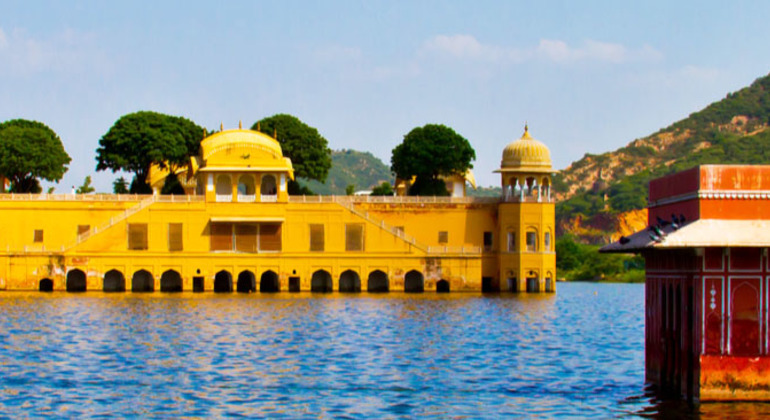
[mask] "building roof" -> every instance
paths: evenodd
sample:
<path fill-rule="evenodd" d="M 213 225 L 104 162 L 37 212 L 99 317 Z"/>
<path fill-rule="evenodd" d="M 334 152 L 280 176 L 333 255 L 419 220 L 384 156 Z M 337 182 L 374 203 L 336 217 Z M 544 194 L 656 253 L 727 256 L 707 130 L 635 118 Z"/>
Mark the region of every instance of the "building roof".
<path fill-rule="evenodd" d="M 626 238 L 601 247 L 600 252 L 628 253 L 651 249 L 694 248 L 715 247 L 770 247 L 770 236 L 764 233 L 770 231 L 770 220 L 737 220 L 715 219 L 699 219 L 676 229 L 669 225 L 658 228 L 662 236 L 649 228 L 635 233 Z"/>
<path fill-rule="evenodd" d="M 201 143 L 200 159 L 190 163 L 200 165 L 198 170 L 204 172 L 234 171 L 249 172 L 286 172 L 293 180 L 293 167 L 289 158 L 283 157 L 281 146 L 277 140 L 263 133 L 245 129 L 224 130 L 205 138 Z"/>
<path fill-rule="evenodd" d="M 525 126 L 525 130 L 522 137 L 509 143 L 504 149 L 502 154 L 501 169 L 495 172 L 515 172 L 519 171 L 536 172 L 553 172 L 550 151 L 546 145 L 532 137 L 529 133 L 528 126 Z"/>

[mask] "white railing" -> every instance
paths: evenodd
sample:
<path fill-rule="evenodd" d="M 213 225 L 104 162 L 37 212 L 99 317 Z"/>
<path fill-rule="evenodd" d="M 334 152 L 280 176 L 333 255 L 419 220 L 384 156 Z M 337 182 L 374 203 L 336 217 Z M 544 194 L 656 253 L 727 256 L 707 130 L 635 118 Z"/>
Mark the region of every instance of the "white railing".
<path fill-rule="evenodd" d="M 238 202 L 251 203 L 255 202 L 256 200 L 256 195 L 254 194 L 249 194 L 251 195 L 245 194 L 238 194 L 236 197 Z"/>
<path fill-rule="evenodd" d="M 260 201 L 263 202 L 277 202 L 277 195 L 261 195 L 260 197 Z"/>
<path fill-rule="evenodd" d="M 473 246 L 429 246 L 427 252 L 430 254 L 481 254 L 481 247 Z"/>
<path fill-rule="evenodd" d="M 99 202 L 121 202 L 140 201 L 152 196 L 148 195 L 128 194 L 52 194 L 42 193 L 38 194 L 26 193 L 2 193 L 0 196 L 0 201 L 76 201 Z"/>
<path fill-rule="evenodd" d="M 199 195 L 156 195 L 154 201 L 158 202 L 171 203 L 180 203 L 201 202 L 205 202 L 205 196 Z"/>
<path fill-rule="evenodd" d="M 232 194 L 227 195 L 221 194 L 216 194 L 216 202 L 232 202 Z"/>
<path fill-rule="evenodd" d="M 487 204 L 500 203 L 501 197 L 441 197 L 428 196 L 422 197 L 408 196 L 320 196 L 289 196 L 289 202 L 296 203 L 376 203 L 399 204 L 424 204 L 428 203 L 451 204 Z"/>

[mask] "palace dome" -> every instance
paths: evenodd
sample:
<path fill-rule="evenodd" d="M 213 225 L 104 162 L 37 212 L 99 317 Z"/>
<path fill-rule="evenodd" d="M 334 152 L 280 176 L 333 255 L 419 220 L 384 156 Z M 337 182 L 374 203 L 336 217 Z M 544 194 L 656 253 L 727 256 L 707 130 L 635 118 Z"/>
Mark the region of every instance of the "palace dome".
<path fill-rule="evenodd" d="M 550 171 L 552 166 L 550 151 L 546 145 L 535 139 L 529 134 L 527 125 L 525 131 L 521 138 L 513 141 L 507 145 L 503 151 L 501 165 L 501 169 L 527 168 L 544 170 L 543 169 Z"/>
<path fill-rule="evenodd" d="M 266 134 L 257 131 L 240 129 L 220 131 L 204 139 L 201 144 L 201 154 L 204 160 L 208 160 L 213 155 L 223 150 L 244 149 L 255 149 L 260 152 L 268 154 L 275 159 L 279 159 L 283 157 L 282 150 L 279 142 Z"/>

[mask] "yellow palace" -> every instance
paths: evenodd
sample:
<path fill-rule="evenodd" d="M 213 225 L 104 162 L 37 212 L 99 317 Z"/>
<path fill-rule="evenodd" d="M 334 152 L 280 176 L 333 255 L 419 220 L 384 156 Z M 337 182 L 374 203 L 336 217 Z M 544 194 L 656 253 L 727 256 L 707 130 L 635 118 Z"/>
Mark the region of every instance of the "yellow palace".
<path fill-rule="evenodd" d="M 221 131 L 204 139 L 186 172 L 188 195 L 38 194 L 0 194 L 0 290 L 123 291 L 184 291 L 249 292 L 297 291 L 381 292 L 390 291 L 423 292 L 507 291 L 555 292 L 554 205 L 550 192 L 552 169 L 549 149 L 526 133 L 503 149 L 500 169 L 503 198 L 465 198 L 465 179 L 447 182 L 452 197 L 288 196 L 286 185 L 293 176 L 292 162 L 283 156 L 279 142 L 267 135 L 247 129 Z M 156 170 L 150 177 L 153 185 L 162 181 L 164 174 Z"/>

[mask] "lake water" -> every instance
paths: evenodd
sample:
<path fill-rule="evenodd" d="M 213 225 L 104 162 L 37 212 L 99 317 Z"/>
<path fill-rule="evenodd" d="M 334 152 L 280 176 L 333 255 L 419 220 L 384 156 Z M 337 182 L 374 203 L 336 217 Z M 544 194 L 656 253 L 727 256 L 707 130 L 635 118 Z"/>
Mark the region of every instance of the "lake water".
<path fill-rule="evenodd" d="M 231 416 L 292 418 L 492 418 L 509 417 L 550 418 L 720 417 L 726 414 L 770 415 L 770 406 L 759 404 L 705 404 L 693 409 L 682 404 L 661 402 L 645 390 L 643 343 L 643 286 L 623 284 L 559 283 L 557 295 L 391 294 L 378 295 L 256 294 L 204 294 L 0 293 L 0 417 L 108 417 L 203 418 Z"/>

